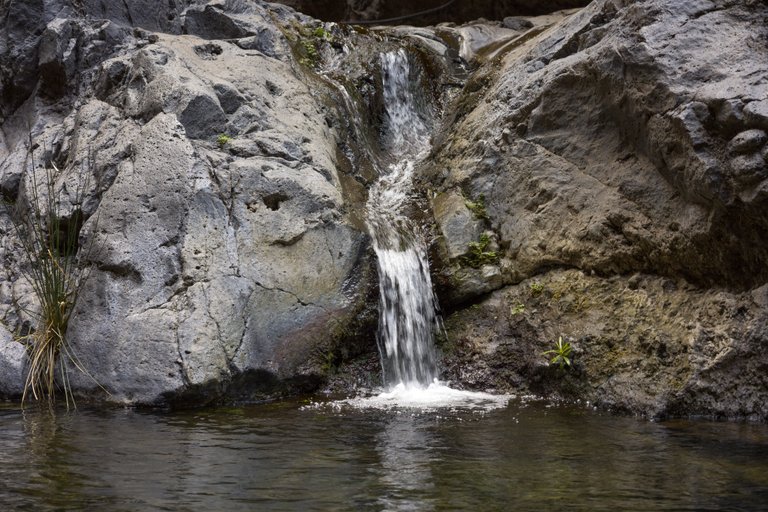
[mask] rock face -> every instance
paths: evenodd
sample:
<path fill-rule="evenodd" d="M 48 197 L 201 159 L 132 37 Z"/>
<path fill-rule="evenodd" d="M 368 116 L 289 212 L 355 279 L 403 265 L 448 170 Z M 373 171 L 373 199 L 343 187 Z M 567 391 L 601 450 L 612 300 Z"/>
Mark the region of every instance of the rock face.
<path fill-rule="evenodd" d="M 36 165 L 52 161 L 62 170 L 56 184 L 66 198 L 79 185 L 87 184 L 82 208 L 88 218 L 80 234 L 79 264 L 90 271 L 69 324 L 68 339 L 81 371 L 70 371 L 75 392 L 96 397 L 127 404 L 154 404 L 190 400 L 197 404 L 231 395 L 254 399 L 289 387 L 293 391 L 317 387 L 325 348 L 356 322 L 371 285 L 367 235 L 349 217 L 355 201 L 346 197 L 356 181 L 338 170 L 351 167 L 340 150 L 342 114 L 309 69 L 295 62 L 290 42 L 283 33 L 311 21 L 286 9 L 249 2 L 213 2 L 192 6 L 174 1 L 160 9 L 156 2 L 125 2 L 127 11 L 108 2 L 86 2 L 83 7 L 15 2 L 6 5 L 3 56 L 3 139 L 0 145 L 0 182 L 4 195 L 22 205 L 30 203 L 30 134 Z M 20 270 L 23 265 L 6 210 L 2 211 L 5 267 L 2 321 L 11 330 L 29 328 L 34 323 L 17 305 L 31 299 Z M 5 329 L 0 357 L 0 394 L 19 395 L 22 358 L 19 348 L 8 348 Z M 31 34 L 22 46 L 10 46 L 23 28 Z"/>
<path fill-rule="evenodd" d="M 363 220 L 366 189 L 376 179 L 382 109 L 378 52 L 404 46 L 422 84 L 418 97 L 427 119 L 436 119 L 432 153 L 418 169 L 418 194 L 414 194 L 414 217 L 432 227 L 433 279 L 446 315 L 444 377 L 464 386 L 582 399 L 605 407 L 650 416 L 713 415 L 768 420 L 768 3 L 756 0 L 598 0 L 581 10 L 534 17 L 515 17 L 526 2 L 493 2 L 494 14 L 477 14 L 491 2 L 456 2 L 475 16 L 497 17 L 499 22 L 367 30 L 322 24 L 284 6 L 244 0 L 145 2 L 57 1 L 5 2 L 0 8 L 0 191 L 18 209 L 0 208 L 0 243 L 6 272 L 0 277 L 0 396 L 19 396 L 24 381 L 26 355 L 11 333 L 26 333 L 34 326 L 31 286 L 23 279 L 24 262 L 10 216 L 29 208 L 44 162 L 61 169 L 54 184 L 63 196 L 64 216 L 80 209 L 88 219 L 79 231 L 79 266 L 90 271 L 67 331 L 78 365 L 88 372 L 70 371 L 76 393 L 126 404 L 208 403 L 219 399 L 264 397 L 316 388 L 329 368 L 368 352 L 351 366 L 370 373 L 374 352 L 375 278 Z M 359 14 L 385 16 L 438 3 L 334 2 Z M 571 369 L 550 365 L 544 354 L 559 337 L 573 346 Z M 566 8 L 581 2 L 546 3 Z M 85 187 L 84 201 L 73 191 Z"/>
<path fill-rule="evenodd" d="M 647 414 L 702 414 L 768 419 L 766 404 L 767 334 L 763 287 L 768 279 L 768 172 L 764 107 L 768 91 L 768 6 L 765 2 L 705 1 L 671 5 L 662 1 L 598 1 L 554 26 L 531 29 L 526 36 L 495 46 L 457 100 L 454 119 L 446 124 L 444 139 L 423 179 L 438 194 L 433 202 L 437 231 L 444 239 L 438 244 L 443 302 L 459 310 L 469 301 L 478 303 L 450 317 L 446 347 L 450 377 L 482 386 L 553 393 L 595 401 L 611 407 Z M 456 253 L 470 231 L 455 227 L 464 205 L 446 209 L 437 201 L 448 194 L 483 203 L 484 227 L 498 250 L 487 248 L 485 264 L 468 267 Z M 545 367 L 543 353 L 561 336 L 573 343 L 575 367 L 569 374 Z M 492 274 L 501 275 L 498 286 L 477 287 Z"/>

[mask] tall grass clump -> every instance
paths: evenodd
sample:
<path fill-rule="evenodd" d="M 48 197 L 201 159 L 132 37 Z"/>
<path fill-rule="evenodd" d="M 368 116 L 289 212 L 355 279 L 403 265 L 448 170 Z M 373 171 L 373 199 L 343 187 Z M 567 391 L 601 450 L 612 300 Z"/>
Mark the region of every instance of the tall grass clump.
<path fill-rule="evenodd" d="M 74 403 L 69 379 L 67 361 L 71 362 L 78 368 L 82 369 L 68 346 L 66 337 L 69 320 L 85 277 L 85 271 L 78 267 L 76 259 L 79 234 L 83 221 L 82 201 L 87 185 L 87 177 L 78 183 L 65 211 L 63 197 L 65 187 L 56 187 L 56 179 L 61 173 L 52 162 L 45 167 L 43 179 L 41 184 L 33 161 L 26 209 L 18 201 L 14 223 L 27 263 L 22 272 L 31 285 L 38 302 L 39 310 L 26 310 L 36 323 L 30 333 L 20 338 L 27 351 L 29 365 L 22 400 L 22 405 L 31 397 L 38 401 L 45 400 L 53 404 L 57 393 L 56 375 L 59 376 L 67 407 Z"/>

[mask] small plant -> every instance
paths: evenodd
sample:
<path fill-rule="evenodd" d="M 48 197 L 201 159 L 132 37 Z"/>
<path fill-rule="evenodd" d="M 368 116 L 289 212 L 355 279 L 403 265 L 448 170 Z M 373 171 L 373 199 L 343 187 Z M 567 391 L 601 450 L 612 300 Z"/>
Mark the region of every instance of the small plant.
<path fill-rule="evenodd" d="M 490 237 L 484 232 L 480 237 L 479 241 L 475 242 L 470 242 L 468 245 L 468 253 L 461 258 L 461 262 L 465 265 L 474 268 L 479 268 L 484 265 L 489 264 L 494 264 L 498 262 L 499 258 L 498 254 L 494 251 L 486 251 L 490 243 Z"/>
<path fill-rule="evenodd" d="M 319 39 L 323 39 L 330 42 L 333 41 L 333 36 L 330 34 L 331 33 L 322 27 L 317 27 L 312 33 L 314 37 Z"/>
<path fill-rule="evenodd" d="M 518 315 L 524 313 L 525 309 L 525 305 L 521 303 L 518 303 L 518 304 L 512 307 L 510 311 L 512 315 Z"/>
<path fill-rule="evenodd" d="M 221 134 L 217 137 L 216 141 L 220 148 L 224 148 L 232 139 L 231 137 L 225 134 Z"/>
<path fill-rule="evenodd" d="M 313 39 L 301 39 L 300 43 L 303 49 L 305 56 L 300 59 L 300 63 L 306 66 L 315 68 L 319 62 L 319 52 L 317 48 L 316 43 Z"/>
<path fill-rule="evenodd" d="M 327 375 L 335 373 L 338 368 L 338 364 L 336 355 L 333 350 L 328 350 L 323 357 L 323 361 L 321 367 L 322 371 Z"/>
<path fill-rule="evenodd" d="M 24 275 L 31 284 L 39 305 L 39 312 L 28 312 L 35 318 L 37 325 L 31 333 L 18 339 L 26 346 L 29 362 L 29 367 L 21 403 L 25 403 L 30 394 L 37 400 L 45 398 L 52 403 L 55 397 L 57 368 L 60 377 L 67 406 L 73 400 L 65 361 L 71 361 L 78 369 L 83 370 L 67 345 L 66 333 L 70 316 L 87 273 L 85 269 L 78 267 L 75 257 L 79 248 L 78 241 L 80 229 L 83 223 L 82 201 L 87 185 L 87 179 L 81 180 L 72 200 L 72 210 L 67 216 L 62 206 L 61 190 L 56 188 L 56 177 L 60 171 L 52 164 L 45 168 L 45 183 L 37 183 L 34 160 L 32 164 L 29 212 L 19 211 L 13 216 L 15 228 L 29 266 Z"/>
<path fill-rule="evenodd" d="M 298 28 L 299 38 L 299 52 L 301 55 L 299 62 L 306 67 L 317 68 L 320 63 L 320 44 L 333 42 L 333 38 L 330 32 L 321 26 L 312 29 L 306 26 L 301 26 Z"/>
<path fill-rule="evenodd" d="M 570 356 L 572 349 L 570 342 L 563 342 L 562 336 L 560 336 L 556 344 L 554 349 L 543 352 L 542 355 L 549 357 L 552 356 L 549 363 L 558 364 L 560 369 L 566 367 L 571 368 L 571 361 Z"/>
<path fill-rule="evenodd" d="M 529 285 L 529 287 L 530 291 L 533 296 L 537 296 L 544 292 L 545 287 L 544 284 L 538 282 L 534 282 Z"/>
<path fill-rule="evenodd" d="M 489 218 L 485 206 L 485 197 L 481 194 L 477 201 L 472 201 L 468 199 L 465 199 L 465 203 L 466 207 L 470 210 L 477 219 L 484 220 L 488 220 Z"/>

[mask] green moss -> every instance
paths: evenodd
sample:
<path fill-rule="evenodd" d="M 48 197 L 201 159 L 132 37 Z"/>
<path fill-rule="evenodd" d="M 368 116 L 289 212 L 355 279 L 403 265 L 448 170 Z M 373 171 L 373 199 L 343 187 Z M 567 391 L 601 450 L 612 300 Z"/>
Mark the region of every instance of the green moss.
<path fill-rule="evenodd" d="M 532 296 L 536 296 L 540 295 L 544 292 L 545 288 L 545 285 L 539 282 L 534 282 L 529 285 L 529 288 Z"/>
<path fill-rule="evenodd" d="M 315 41 L 311 39 L 301 39 L 300 44 L 303 51 L 303 56 L 299 60 L 300 63 L 305 66 L 314 68 L 318 66 L 319 62 L 319 53 Z"/>
<path fill-rule="evenodd" d="M 313 36 L 318 39 L 322 39 L 330 42 L 334 40 L 331 34 L 326 30 L 322 27 L 317 27 L 312 33 Z"/>
<path fill-rule="evenodd" d="M 486 251 L 490 243 L 490 237 L 485 233 L 480 236 L 479 242 L 470 242 L 468 246 L 468 251 L 460 260 L 461 264 L 473 268 L 479 268 L 484 265 L 489 264 L 496 264 L 499 260 L 498 254 L 494 251 Z"/>
<path fill-rule="evenodd" d="M 217 137 L 216 141 L 220 148 L 222 148 L 228 143 L 231 141 L 231 137 L 225 134 L 221 134 Z"/>
<path fill-rule="evenodd" d="M 465 204 L 468 209 L 472 212 L 475 217 L 481 220 L 488 220 L 489 218 L 486 210 L 485 203 L 485 199 L 484 195 L 480 195 L 476 201 L 472 201 L 468 199 L 465 199 Z"/>
<path fill-rule="evenodd" d="M 298 60 L 298 62 L 304 66 L 315 69 L 321 64 L 320 44 L 333 42 L 333 37 L 330 32 L 321 26 L 313 28 L 309 26 L 296 24 L 294 27 L 297 37 L 290 40 L 299 44 L 294 45 Z"/>

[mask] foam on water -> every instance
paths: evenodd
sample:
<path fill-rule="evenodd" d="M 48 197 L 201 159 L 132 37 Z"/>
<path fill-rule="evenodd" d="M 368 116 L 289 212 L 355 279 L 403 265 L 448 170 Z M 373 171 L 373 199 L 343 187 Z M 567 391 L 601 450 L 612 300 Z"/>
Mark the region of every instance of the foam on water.
<path fill-rule="evenodd" d="M 444 383 L 437 380 L 428 386 L 408 385 L 399 383 L 390 390 L 370 397 L 357 397 L 335 402 L 339 407 L 345 405 L 361 409 L 378 409 L 382 410 L 403 409 L 414 409 L 424 411 L 455 409 L 479 411 L 488 411 L 505 407 L 513 397 L 512 395 L 497 395 L 488 393 L 459 390 L 450 387 Z"/>

